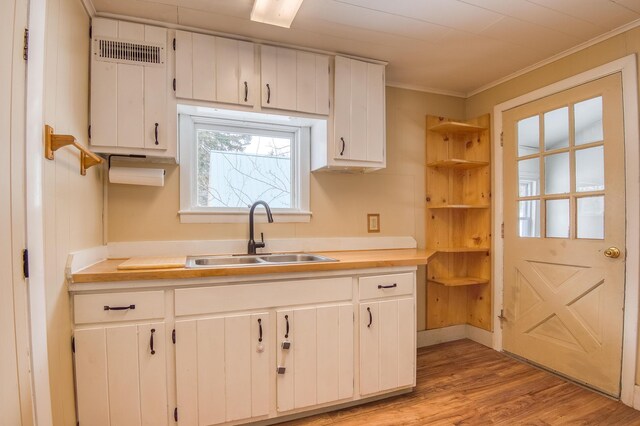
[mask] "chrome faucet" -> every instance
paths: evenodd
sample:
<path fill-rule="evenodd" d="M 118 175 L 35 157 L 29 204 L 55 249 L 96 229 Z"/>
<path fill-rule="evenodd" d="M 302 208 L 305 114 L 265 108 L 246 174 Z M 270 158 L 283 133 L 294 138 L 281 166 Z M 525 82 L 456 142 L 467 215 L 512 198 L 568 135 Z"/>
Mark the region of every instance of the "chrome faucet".
<path fill-rule="evenodd" d="M 254 237 L 254 213 L 255 209 L 258 205 L 262 205 L 266 208 L 267 218 L 269 223 L 273 223 L 273 219 L 272 214 L 270 208 L 266 202 L 260 200 L 253 203 L 250 209 L 249 216 L 249 220 L 250 234 L 248 244 L 248 254 L 252 255 L 256 254 L 256 248 L 264 248 L 265 246 L 263 233 L 261 233 L 261 242 L 255 242 Z"/>

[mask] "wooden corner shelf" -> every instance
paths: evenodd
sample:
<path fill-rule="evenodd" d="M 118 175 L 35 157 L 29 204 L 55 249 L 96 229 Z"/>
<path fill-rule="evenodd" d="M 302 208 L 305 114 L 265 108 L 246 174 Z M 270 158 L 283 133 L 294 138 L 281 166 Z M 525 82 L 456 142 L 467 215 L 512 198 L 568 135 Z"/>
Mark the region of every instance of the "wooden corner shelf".
<path fill-rule="evenodd" d="M 456 133 L 474 133 L 488 129 L 485 127 L 454 121 L 444 121 L 429 128 L 429 130 L 435 132 L 443 134 Z"/>
<path fill-rule="evenodd" d="M 426 277 L 426 329 L 430 330 L 461 324 L 465 324 L 491 331 L 493 327 L 492 298 L 492 239 L 491 216 L 492 197 L 491 190 L 491 118 L 488 113 L 479 117 L 462 122 L 431 115 L 426 116 L 425 153 L 425 197 L 427 210 L 425 228 L 425 246 L 438 253 L 427 266 Z"/>
<path fill-rule="evenodd" d="M 450 159 L 448 160 L 443 160 L 432 162 L 427 164 L 427 167 L 434 167 L 452 169 L 465 170 L 487 166 L 491 163 L 484 161 L 471 161 L 459 159 Z"/>
<path fill-rule="evenodd" d="M 486 209 L 490 208 L 490 205 L 481 205 L 461 204 L 456 204 L 452 205 L 446 205 L 432 206 L 428 206 L 429 209 Z"/>
<path fill-rule="evenodd" d="M 430 278 L 429 281 L 449 287 L 468 286 L 473 285 L 488 284 L 490 280 L 485 278 L 473 277 L 451 277 L 447 278 Z"/>

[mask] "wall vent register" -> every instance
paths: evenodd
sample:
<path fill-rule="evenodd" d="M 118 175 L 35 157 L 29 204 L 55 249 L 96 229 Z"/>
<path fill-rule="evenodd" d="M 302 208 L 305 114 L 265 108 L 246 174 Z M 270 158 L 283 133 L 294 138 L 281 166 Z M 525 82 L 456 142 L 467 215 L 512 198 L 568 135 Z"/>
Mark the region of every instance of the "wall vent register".
<path fill-rule="evenodd" d="M 121 63 L 128 63 L 148 66 L 151 65 L 164 65 L 165 61 L 164 45 L 151 43 L 139 43 L 128 41 L 106 38 L 95 38 L 94 43 L 94 55 L 97 60 Z"/>

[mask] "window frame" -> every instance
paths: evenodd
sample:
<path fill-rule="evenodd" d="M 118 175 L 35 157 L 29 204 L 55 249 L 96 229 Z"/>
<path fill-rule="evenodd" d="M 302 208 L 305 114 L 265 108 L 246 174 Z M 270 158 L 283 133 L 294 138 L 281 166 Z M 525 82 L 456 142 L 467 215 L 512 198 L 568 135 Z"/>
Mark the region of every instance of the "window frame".
<path fill-rule="evenodd" d="M 231 129 L 253 133 L 260 130 L 271 133 L 282 133 L 293 134 L 291 153 L 292 171 L 291 187 L 292 191 L 292 208 L 271 208 L 272 212 L 277 222 L 309 222 L 312 213 L 309 209 L 310 153 L 310 142 L 311 132 L 309 127 L 303 126 L 289 126 L 281 124 L 254 121 L 243 119 L 207 117 L 184 113 L 180 113 L 178 118 L 179 124 L 180 178 L 180 207 L 179 214 L 181 223 L 246 223 L 249 208 L 203 207 L 197 205 L 197 159 L 198 151 L 195 137 L 198 128 L 218 128 Z M 256 217 L 257 221 L 266 221 L 266 215 L 264 209 L 256 209 Z"/>

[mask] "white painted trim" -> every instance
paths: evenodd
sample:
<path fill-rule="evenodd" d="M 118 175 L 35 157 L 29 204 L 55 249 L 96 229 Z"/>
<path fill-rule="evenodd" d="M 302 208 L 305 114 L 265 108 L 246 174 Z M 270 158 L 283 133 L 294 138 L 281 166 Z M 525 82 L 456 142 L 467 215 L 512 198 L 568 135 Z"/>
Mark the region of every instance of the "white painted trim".
<path fill-rule="evenodd" d="M 44 73 L 47 0 L 30 0 L 28 21 L 29 35 L 29 60 L 27 66 L 26 111 L 26 159 L 25 163 L 26 177 L 26 212 L 27 246 L 29 250 L 29 263 L 30 275 L 28 279 L 32 377 L 34 398 L 34 412 L 37 425 L 52 425 L 51 393 L 49 379 L 49 364 L 47 340 L 47 314 L 45 280 L 44 208 L 43 203 L 43 172 L 44 150 L 43 142 L 44 124 Z"/>
<path fill-rule="evenodd" d="M 466 93 L 454 91 L 423 86 L 390 81 L 387 81 L 385 86 L 428 93 L 432 94 L 450 96 L 462 98 L 466 98 L 467 97 Z"/>
<path fill-rule="evenodd" d="M 492 348 L 493 333 L 467 324 L 461 324 L 437 329 L 417 331 L 417 348 L 425 347 L 456 340 L 469 339 L 488 347 Z"/>
<path fill-rule="evenodd" d="M 636 385 L 634 387 L 634 391 L 633 408 L 637 410 L 640 410 L 640 386 Z"/>
<path fill-rule="evenodd" d="M 109 258 L 126 258 L 138 256 L 165 256 L 190 255 L 240 253 L 246 252 L 247 246 L 247 239 L 241 240 L 200 240 L 111 242 L 107 244 Z M 262 252 L 331 251 L 366 250 L 416 248 L 417 244 L 415 239 L 411 237 L 386 237 L 316 238 L 269 239 L 267 233 L 266 246 Z"/>
<path fill-rule="evenodd" d="M 467 93 L 465 97 L 468 98 L 499 85 L 503 83 L 530 72 L 582 50 L 616 36 L 639 26 L 640 26 L 640 18 L 589 40 L 534 64 L 492 82 L 484 85 Z"/>
<path fill-rule="evenodd" d="M 502 173 L 503 155 L 500 143 L 500 137 L 502 130 L 502 115 L 504 111 L 561 91 L 619 72 L 622 76 L 624 115 L 625 150 L 626 221 L 626 253 L 625 296 L 622 365 L 621 380 L 621 401 L 627 405 L 633 406 L 638 336 L 638 320 L 640 273 L 640 200 L 637 196 L 640 192 L 640 147 L 638 143 L 640 133 L 638 119 L 638 87 L 636 63 L 636 55 L 633 54 L 611 62 L 494 106 L 493 116 L 493 147 L 494 157 L 492 162 L 494 205 L 493 236 L 500 235 L 500 228 L 503 221 L 503 184 Z M 494 237 L 494 254 L 493 259 L 494 281 L 494 317 L 498 316 L 503 306 L 503 289 L 504 285 L 503 268 L 504 247 L 502 239 Z M 502 350 L 502 330 L 496 327 L 493 349 Z"/>
<path fill-rule="evenodd" d="M 211 211 L 185 210 L 180 210 L 178 213 L 180 217 L 180 223 L 247 223 L 248 211 L 233 211 L 229 212 Z M 292 211 L 278 212 L 272 210 L 272 215 L 274 219 L 274 223 L 309 223 L 313 212 L 307 211 Z M 256 213 L 255 220 L 257 223 L 262 222 L 267 223 L 265 212 L 260 214 Z"/>
<path fill-rule="evenodd" d="M 418 331 L 417 336 L 417 346 L 418 348 L 431 346 L 434 345 L 451 341 L 459 340 L 467 338 L 466 331 L 466 325 L 462 324 L 463 325 L 457 325 L 435 329 Z"/>

